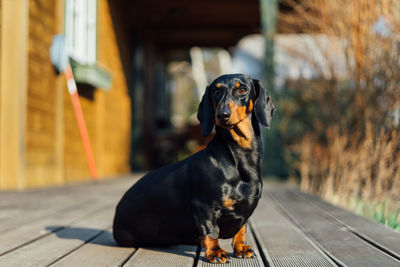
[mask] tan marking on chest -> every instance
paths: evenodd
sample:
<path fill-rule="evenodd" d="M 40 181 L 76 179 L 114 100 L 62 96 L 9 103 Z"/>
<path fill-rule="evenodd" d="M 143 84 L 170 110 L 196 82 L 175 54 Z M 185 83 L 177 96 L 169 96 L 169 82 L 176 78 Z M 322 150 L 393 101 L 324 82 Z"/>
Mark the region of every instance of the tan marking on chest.
<path fill-rule="evenodd" d="M 236 202 L 237 201 L 230 198 L 227 198 L 227 199 L 223 201 L 223 207 L 224 207 L 229 210 L 233 210 L 235 208 L 233 207 Z"/>

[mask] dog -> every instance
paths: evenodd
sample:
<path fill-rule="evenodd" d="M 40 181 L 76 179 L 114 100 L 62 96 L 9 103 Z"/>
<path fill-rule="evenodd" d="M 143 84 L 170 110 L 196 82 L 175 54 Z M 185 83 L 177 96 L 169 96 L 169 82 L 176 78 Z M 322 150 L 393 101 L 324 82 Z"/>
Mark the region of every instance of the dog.
<path fill-rule="evenodd" d="M 144 176 L 128 190 L 117 205 L 113 225 L 113 236 L 119 246 L 128 247 L 136 247 L 161 246 L 181 244 L 202 244 L 205 248 L 205 256 L 211 263 L 224 263 L 230 261 L 228 253 L 219 246 L 218 239 L 233 238 L 232 246 L 235 256 L 249 258 L 254 256 L 254 251 L 245 241 L 247 221 L 257 205 L 262 193 L 261 163 L 262 157 L 262 145 L 260 135 L 260 125 L 269 128 L 275 108 L 270 96 L 258 81 L 242 74 L 228 74 L 215 79 L 206 89 L 199 106 L 197 116 L 200 122 L 203 137 L 210 135 L 215 127 L 215 136 L 204 149 L 179 162 L 158 169 Z"/>

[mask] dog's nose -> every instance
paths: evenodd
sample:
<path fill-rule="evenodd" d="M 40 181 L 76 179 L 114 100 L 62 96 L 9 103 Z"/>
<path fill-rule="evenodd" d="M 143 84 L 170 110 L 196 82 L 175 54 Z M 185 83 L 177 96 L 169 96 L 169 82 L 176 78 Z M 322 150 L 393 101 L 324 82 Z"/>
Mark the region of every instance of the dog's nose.
<path fill-rule="evenodd" d="M 225 110 L 220 111 L 217 115 L 218 120 L 222 122 L 227 122 L 230 118 L 231 114 L 229 110 L 225 109 Z"/>

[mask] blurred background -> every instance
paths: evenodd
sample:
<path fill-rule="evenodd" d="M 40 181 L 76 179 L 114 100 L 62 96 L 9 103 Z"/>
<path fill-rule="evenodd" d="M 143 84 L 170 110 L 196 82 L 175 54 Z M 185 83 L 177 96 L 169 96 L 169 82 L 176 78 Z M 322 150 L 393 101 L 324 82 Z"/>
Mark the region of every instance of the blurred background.
<path fill-rule="evenodd" d="M 373 1 L 369 0 L 202 0 L 137 1 L 131 0 L 0 0 L 0 190 L 19 190 L 71 183 L 91 179 L 64 75 L 56 73 L 50 61 L 49 49 L 54 35 L 63 33 L 75 77 L 100 179 L 107 179 L 131 172 L 150 170 L 181 159 L 203 148 L 210 139 L 202 138 L 196 115 L 198 104 L 206 86 L 220 74 L 241 72 L 260 80 L 271 94 L 278 109 L 270 130 L 263 133 L 265 155 L 263 169 L 265 177 L 297 183 L 304 191 L 316 193 L 330 201 L 374 218 L 399 229 L 398 215 L 400 200 L 400 3 L 396 0 Z"/>

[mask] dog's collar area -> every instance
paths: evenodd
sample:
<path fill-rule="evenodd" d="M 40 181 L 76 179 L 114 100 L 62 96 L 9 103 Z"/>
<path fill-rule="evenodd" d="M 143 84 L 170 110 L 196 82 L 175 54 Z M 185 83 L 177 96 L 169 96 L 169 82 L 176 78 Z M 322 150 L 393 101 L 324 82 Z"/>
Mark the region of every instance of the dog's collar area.
<path fill-rule="evenodd" d="M 235 126 L 232 128 L 231 128 L 236 134 L 242 138 L 246 138 L 244 139 L 249 140 L 249 138 L 242 132 L 240 128 L 236 125 L 237 126 Z"/>
<path fill-rule="evenodd" d="M 221 127 L 222 128 L 230 130 L 233 129 L 237 128 L 239 131 L 238 126 L 238 125 L 244 121 L 244 120 L 248 118 L 249 117 L 246 117 L 242 119 L 238 122 L 233 124 L 226 125 L 220 124 L 217 120 L 216 125 Z"/>
<path fill-rule="evenodd" d="M 249 149 L 253 148 L 254 134 L 252 127 L 251 117 L 246 117 L 236 124 L 223 127 L 223 126 L 217 124 L 218 127 L 219 125 L 219 131 L 224 135 L 226 134 L 230 136 L 230 137 L 238 146 L 242 148 Z M 217 127 L 217 131 L 218 133 L 218 129 Z"/>

